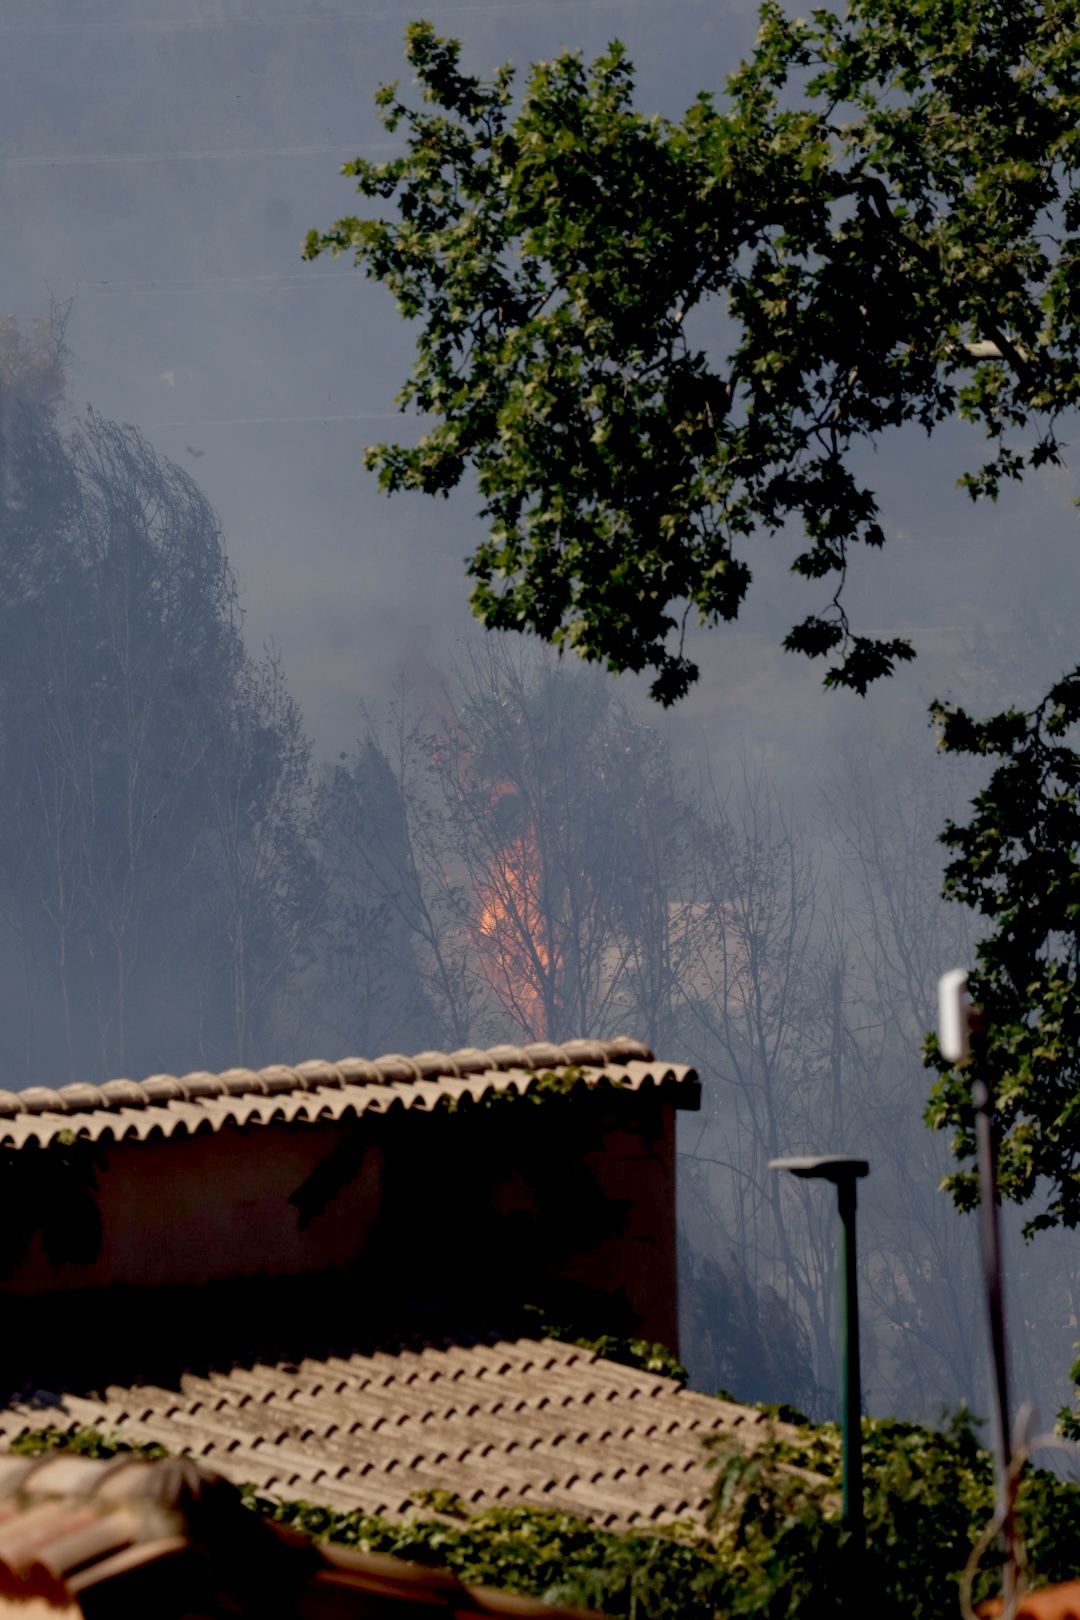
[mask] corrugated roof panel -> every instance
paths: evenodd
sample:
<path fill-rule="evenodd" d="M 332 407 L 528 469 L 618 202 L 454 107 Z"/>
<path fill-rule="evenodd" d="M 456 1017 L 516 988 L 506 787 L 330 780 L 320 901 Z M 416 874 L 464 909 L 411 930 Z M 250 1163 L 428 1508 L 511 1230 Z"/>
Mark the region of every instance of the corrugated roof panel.
<path fill-rule="evenodd" d="M 478 1101 L 492 1089 L 528 1092 L 543 1073 L 581 1070 L 584 1085 L 629 1090 L 664 1089 L 677 1107 L 697 1107 L 699 1090 L 692 1068 L 655 1061 L 648 1048 L 623 1036 L 611 1042 L 569 1042 L 565 1048 L 541 1043 L 525 1048 L 506 1046 L 448 1054 L 428 1052 L 411 1059 L 394 1053 L 373 1061 L 348 1057 L 334 1064 L 315 1059 L 292 1067 L 277 1065 L 258 1070 L 232 1069 L 221 1074 L 155 1075 L 142 1082 L 115 1080 L 98 1087 L 78 1083 L 57 1091 L 35 1086 L 22 1093 L 0 1093 L 0 1146 L 46 1146 L 65 1131 L 90 1141 L 139 1141 L 284 1122 L 307 1123 L 412 1109 L 425 1113 L 455 1102 Z"/>
<path fill-rule="evenodd" d="M 230 1478 L 279 1495 L 398 1516 L 436 1487 L 459 1496 L 475 1508 L 523 1503 L 554 1506 L 609 1525 L 657 1524 L 688 1517 L 701 1520 L 712 1480 L 701 1444 L 707 1434 L 727 1432 L 751 1450 L 768 1428 L 762 1414 L 682 1390 L 674 1381 L 606 1361 L 590 1352 L 552 1341 L 510 1340 L 489 1344 L 415 1350 L 398 1347 L 366 1354 L 234 1367 L 181 1375 L 176 1389 L 150 1385 L 110 1386 L 102 1399 L 70 1395 L 53 1411 L 11 1409 L 0 1414 L 0 1436 L 52 1422 L 88 1425 L 135 1440 L 156 1440 L 173 1452 L 197 1457 Z"/>

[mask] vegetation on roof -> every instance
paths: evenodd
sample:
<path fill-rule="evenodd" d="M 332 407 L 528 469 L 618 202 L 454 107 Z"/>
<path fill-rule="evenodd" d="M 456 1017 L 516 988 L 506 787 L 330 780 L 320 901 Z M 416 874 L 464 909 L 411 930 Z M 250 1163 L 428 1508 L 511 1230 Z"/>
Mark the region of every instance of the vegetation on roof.
<path fill-rule="evenodd" d="M 463 1581 L 540 1597 L 548 1603 L 591 1608 L 609 1615 L 654 1620 L 708 1620 L 725 1610 L 726 1582 L 711 1545 L 703 1538 L 681 1530 L 618 1533 L 553 1510 L 535 1507 L 493 1508 L 470 1514 L 465 1504 L 445 1493 L 432 1492 L 418 1506 L 421 1515 L 400 1524 L 358 1513 L 336 1514 L 303 1502 L 268 1504 L 252 1494 L 249 1504 L 278 1522 L 339 1543 L 450 1569 Z"/>
<path fill-rule="evenodd" d="M 964 1565 L 992 1519 L 993 1464 L 970 1418 L 962 1412 L 936 1430 L 889 1420 L 865 1420 L 867 1560 L 854 1579 L 839 1513 L 839 1440 L 835 1425 L 807 1425 L 798 1446 L 774 1436 L 751 1457 L 731 1442 L 713 1447 L 716 1484 L 708 1531 L 685 1525 L 618 1533 L 546 1508 L 510 1507 L 470 1513 L 467 1504 L 445 1491 L 427 1491 L 415 1500 L 416 1515 L 402 1524 L 357 1512 L 343 1513 L 306 1502 L 279 1502 L 245 1488 L 244 1501 L 255 1512 L 321 1539 L 450 1569 L 467 1583 L 487 1584 L 569 1605 L 583 1605 L 626 1620 L 829 1620 L 858 1611 L 859 1591 L 875 1591 L 874 1614 L 888 1620 L 955 1620 Z M 1080 1543 L 1080 1489 L 1030 1467 L 1020 1485 L 1018 1513 L 1031 1585 L 1075 1576 L 1075 1549 Z M 158 1457 L 163 1451 L 88 1429 L 45 1429 L 25 1432 L 10 1448 L 23 1455 L 64 1448 L 100 1458 L 127 1452 Z M 994 1590 L 993 1554 L 987 1553 L 972 1574 L 975 1601 Z"/>
<path fill-rule="evenodd" d="M 556 1071 L 544 1070 L 531 1074 L 524 1091 L 512 1084 L 501 1087 L 492 1086 L 478 1095 L 467 1093 L 456 1097 L 450 1090 L 434 1098 L 424 1116 L 483 1113 L 507 1107 L 556 1106 L 594 1102 L 598 1105 L 611 1101 L 613 1095 L 634 1096 L 638 1095 L 618 1072 L 590 1078 L 580 1065 L 570 1064 Z M 350 1125 L 288 1199 L 297 1210 L 301 1229 L 308 1227 L 355 1178 L 364 1164 L 370 1141 L 370 1124 L 361 1117 Z"/>
<path fill-rule="evenodd" d="M 528 1305 L 522 1310 L 530 1336 L 549 1338 L 591 1351 L 607 1360 L 639 1370 L 672 1379 L 681 1386 L 686 1386 L 688 1371 L 672 1350 L 662 1343 L 636 1337 L 605 1332 L 591 1334 L 580 1324 L 570 1325 L 538 1306 Z"/>
<path fill-rule="evenodd" d="M 62 1131 L 47 1150 L 0 1147 L 0 1278 L 8 1278 L 25 1261 L 37 1234 L 50 1264 L 89 1263 L 99 1254 L 102 1230 L 98 1199 L 98 1173 L 105 1165 L 101 1145 L 76 1140 L 70 1132 Z"/>
<path fill-rule="evenodd" d="M 85 1426 L 65 1430 L 46 1426 L 27 1430 L 9 1441 L 7 1450 L 12 1454 L 24 1456 L 38 1456 L 53 1451 L 65 1451 L 95 1459 L 103 1460 L 126 1454 L 149 1461 L 161 1460 L 170 1455 L 165 1447 L 156 1442 L 140 1442 Z"/>
<path fill-rule="evenodd" d="M 477 1106 L 489 1108 L 498 1106 L 509 1101 L 522 1100 L 535 1105 L 557 1096 L 566 1097 L 582 1091 L 593 1092 L 622 1089 L 626 1083 L 618 1074 L 606 1074 L 591 1083 L 581 1065 L 570 1065 L 558 1070 L 544 1070 L 533 1075 L 525 1092 L 519 1092 L 516 1087 L 491 1088 L 475 1101 Z M 451 1111 L 456 1105 L 456 1099 L 451 1102 Z"/>

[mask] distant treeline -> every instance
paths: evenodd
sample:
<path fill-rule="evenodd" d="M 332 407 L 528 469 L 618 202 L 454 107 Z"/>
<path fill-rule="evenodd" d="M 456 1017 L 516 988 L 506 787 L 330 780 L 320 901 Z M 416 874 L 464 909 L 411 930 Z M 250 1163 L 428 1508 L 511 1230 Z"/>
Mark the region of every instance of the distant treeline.
<path fill-rule="evenodd" d="M 835 1373 L 835 1210 L 817 1189 L 769 1174 L 770 1157 L 825 1148 L 868 1153 L 873 1165 L 862 1217 L 867 1382 L 876 1409 L 927 1416 L 980 1394 L 974 1234 L 937 1189 L 946 1149 L 920 1122 L 928 1082 L 918 1056 L 940 967 L 972 959 L 966 914 L 939 904 L 941 796 L 895 743 L 834 757 L 794 811 L 781 804 L 764 770 L 730 758 L 688 780 L 675 771 L 666 745 L 601 673 L 487 642 L 420 711 L 407 694 L 378 716 L 359 709 L 354 752 L 317 763 L 276 653 L 248 650 L 220 523 L 197 485 L 131 427 L 64 411 L 64 332 L 55 318 L 26 335 L 0 320 L 0 771 L 0 1084 L 7 1087 L 524 1039 L 631 1033 L 702 1070 L 705 1102 L 681 1133 L 683 1355 L 697 1384 L 831 1414 Z M 1047 1237 L 1039 1273 L 1015 1278 L 1019 1378 L 1051 1405 L 1067 1363 L 1080 1279 L 1074 1255 Z"/>

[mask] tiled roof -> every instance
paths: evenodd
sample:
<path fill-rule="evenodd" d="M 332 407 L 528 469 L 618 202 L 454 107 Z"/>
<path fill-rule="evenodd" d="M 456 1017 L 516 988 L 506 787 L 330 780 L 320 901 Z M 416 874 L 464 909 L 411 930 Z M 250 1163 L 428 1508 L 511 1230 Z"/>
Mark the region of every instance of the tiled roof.
<path fill-rule="evenodd" d="M 1072 1580 L 1065 1583 L 1035 1590 L 1021 1597 L 1016 1613 L 1016 1620 L 1080 1620 L 1080 1580 Z M 989 1599 L 976 1606 L 975 1614 L 988 1620 L 1002 1614 L 1003 1606 L 1001 1599 Z"/>
<path fill-rule="evenodd" d="M 428 1112 L 449 1104 L 469 1104 L 493 1090 L 528 1091 L 543 1073 L 581 1069 L 583 1087 L 665 1091 L 681 1107 L 696 1108 L 700 1089 L 693 1069 L 655 1060 L 647 1046 L 624 1036 L 613 1041 L 574 1040 L 558 1046 L 545 1043 L 417 1054 L 412 1058 L 392 1053 L 372 1061 L 349 1057 L 332 1063 L 314 1059 L 292 1067 L 279 1065 L 258 1070 L 234 1069 L 220 1074 L 154 1075 L 141 1082 L 118 1078 L 102 1085 L 72 1084 L 58 1088 L 32 1087 L 17 1093 L 0 1090 L 0 1147 L 45 1146 L 65 1131 L 91 1141 L 143 1140 L 217 1131 L 227 1124 L 244 1127 L 282 1122 L 312 1123 L 401 1110 Z"/>
<path fill-rule="evenodd" d="M 701 1517 L 712 1484 L 701 1446 L 706 1436 L 726 1434 L 751 1450 L 767 1432 L 767 1419 L 753 1410 L 683 1389 L 673 1380 L 628 1368 L 561 1341 L 518 1340 L 253 1364 L 179 1375 L 170 1389 L 143 1383 L 105 1388 L 100 1397 L 65 1394 L 45 1411 L 26 1404 L 0 1412 L 0 1439 L 5 1445 L 29 1428 L 87 1426 L 135 1441 L 155 1441 L 272 1496 L 398 1518 L 417 1505 L 418 1493 L 439 1489 L 452 1492 L 473 1509 L 521 1504 L 551 1507 L 609 1527 L 646 1526 Z"/>
<path fill-rule="evenodd" d="M 93 1460 L 75 1455 L 51 1455 L 37 1460 L 0 1456 L 0 1615 L 108 1616 L 110 1620 L 226 1615 L 256 1619 L 271 1613 L 283 1620 L 386 1620 L 386 1615 L 507 1616 L 547 1620 L 589 1620 L 582 1612 L 468 1585 L 447 1571 L 389 1557 L 321 1544 L 263 1521 L 244 1508 L 235 1490 L 221 1478 L 192 1463 Z"/>

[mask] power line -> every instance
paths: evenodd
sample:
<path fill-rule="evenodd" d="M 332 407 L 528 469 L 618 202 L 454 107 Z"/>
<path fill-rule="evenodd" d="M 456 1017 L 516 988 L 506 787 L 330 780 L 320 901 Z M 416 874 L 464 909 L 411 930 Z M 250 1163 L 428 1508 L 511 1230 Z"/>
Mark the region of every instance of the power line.
<path fill-rule="evenodd" d="M 402 413 L 356 413 L 346 414 L 249 417 L 225 419 L 188 419 L 163 421 L 144 424 L 147 429 L 160 429 L 291 424 L 375 421 L 403 421 Z M 411 420 L 422 420 L 419 416 Z"/>
<path fill-rule="evenodd" d="M 186 32 L 199 32 L 214 29 L 298 26 L 332 23 L 360 23 L 390 19 L 400 21 L 403 16 L 402 9 L 358 8 L 347 12 L 283 13 L 260 16 L 165 18 L 149 17 L 115 20 L 12 23 L 0 24 L 0 36 L 27 36 L 144 30 Z M 647 5 L 650 0 L 469 0 L 465 4 L 454 6 L 427 6 L 424 14 L 436 18 L 450 18 L 460 15 L 497 13 L 512 14 L 525 10 L 544 9 L 578 12 L 582 9 L 607 9 Z"/>
<path fill-rule="evenodd" d="M 262 148 L 231 148 L 194 150 L 171 152 L 102 153 L 96 154 L 67 153 L 14 155 L 0 159 L 3 168 L 35 167 L 98 166 L 153 163 L 194 162 L 208 160 L 242 160 L 267 157 L 274 158 L 297 156 L 358 155 L 356 147 L 343 142 L 335 145 L 320 145 Z M 391 143 L 369 143 L 362 149 L 367 152 L 403 152 L 402 146 Z"/>
<path fill-rule="evenodd" d="M 66 284 L 70 296 L 105 295 L 118 292 L 178 294 L 236 290 L 247 291 L 299 285 L 310 287 L 330 284 L 357 287 L 360 283 L 354 271 L 321 272 L 313 270 L 308 272 L 189 278 L 185 280 L 149 279 L 84 280 Z"/>

